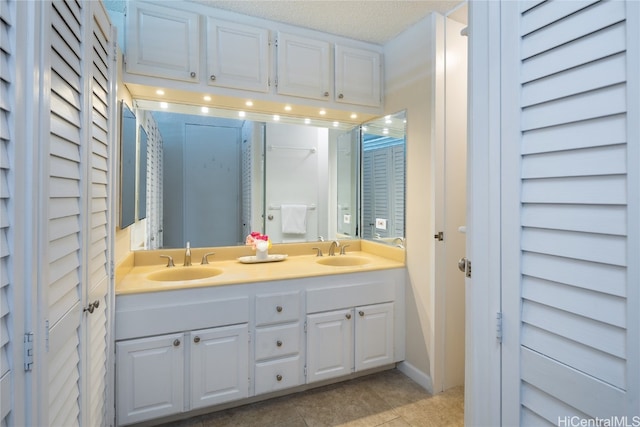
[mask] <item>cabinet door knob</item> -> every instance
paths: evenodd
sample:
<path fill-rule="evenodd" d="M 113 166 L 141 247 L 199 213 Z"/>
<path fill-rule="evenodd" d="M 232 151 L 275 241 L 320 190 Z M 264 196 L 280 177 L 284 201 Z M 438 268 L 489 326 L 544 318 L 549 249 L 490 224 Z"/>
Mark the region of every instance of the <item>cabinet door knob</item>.
<path fill-rule="evenodd" d="M 198 343 L 200 342 L 200 338 L 199 336 L 195 336 L 194 339 L 194 343 Z"/>
<path fill-rule="evenodd" d="M 191 77 L 194 78 L 196 77 L 196 73 L 192 71 L 190 74 Z"/>
<path fill-rule="evenodd" d="M 283 308 L 282 306 L 278 306 L 277 305 L 276 310 L 278 313 L 282 312 Z"/>
<path fill-rule="evenodd" d="M 327 91 L 325 91 L 323 95 L 325 96 L 323 97 L 328 97 L 329 96 L 329 92 Z"/>
<path fill-rule="evenodd" d="M 342 93 L 338 95 L 339 100 L 340 99 L 343 99 L 344 97 L 344 96 Z"/>
<path fill-rule="evenodd" d="M 176 347 L 180 345 L 180 341 L 179 339 L 175 339 L 173 342 L 173 346 L 177 346 Z"/>
<path fill-rule="evenodd" d="M 278 382 L 282 381 L 283 378 L 282 375 L 278 374 L 277 376 L 276 374 L 276 378 Z"/>
<path fill-rule="evenodd" d="M 281 347 L 283 344 L 281 340 L 278 340 L 276 343 L 277 347 Z"/>
<path fill-rule="evenodd" d="M 362 318 L 365 314 L 364 311 L 359 311 L 359 314 Z"/>
<path fill-rule="evenodd" d="M 351 314 L 349 313 L 347 313 L 345 317 L 347 318 L 345 319 L 351 319 Z"/>
<path fill-rule="evenodd" d="M 211 75 L 210 78 L 211 81 L 215 81 L 216 80 L 216 76 L 215 75 Z"/>

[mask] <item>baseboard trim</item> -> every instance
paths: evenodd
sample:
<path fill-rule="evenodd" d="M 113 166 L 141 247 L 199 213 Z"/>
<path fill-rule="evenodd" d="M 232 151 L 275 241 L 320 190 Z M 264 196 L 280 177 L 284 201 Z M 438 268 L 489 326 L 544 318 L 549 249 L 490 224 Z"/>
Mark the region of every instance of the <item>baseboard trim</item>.
<path fill-rule="evenodd" d="M 418 369 L 414 366 L 408 362 L 404 361 L 397 364 L 397 369 L 399 370 L 408 377 L 428 391 L 429 393 L 433 394 L 433 385 L 431 377 Z"/>

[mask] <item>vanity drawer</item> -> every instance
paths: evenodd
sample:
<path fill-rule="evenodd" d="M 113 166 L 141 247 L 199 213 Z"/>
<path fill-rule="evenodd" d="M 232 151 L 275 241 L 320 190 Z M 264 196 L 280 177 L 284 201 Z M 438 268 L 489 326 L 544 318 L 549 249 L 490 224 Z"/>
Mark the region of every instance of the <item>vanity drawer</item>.
<path fill-rule="evenodd" d="M 303 378 L 301 366 L 301 359 L 299 355 L 294 357 L 265 362 L 256 363 L 255 368 L 255 394 L 257 395 L 271 392 L 287 388 L 294 387 L 303 383 Z"/>
<path fill-rule="evenodd" d="M 301 310 L 300 291 L 271 294 L 256 295 L 256 326 L 295 321 L 300 320 L 301 314 Z"/>
<path fill-rule="evenodd" d="M 301 347 L 301 325 L 298 321 L 297 323 L 263 328 L 257 328 L 255 334 L 255 341 L 256 345 L 255 352 L 255 359 L 260 360 L 299 354 Z"/>

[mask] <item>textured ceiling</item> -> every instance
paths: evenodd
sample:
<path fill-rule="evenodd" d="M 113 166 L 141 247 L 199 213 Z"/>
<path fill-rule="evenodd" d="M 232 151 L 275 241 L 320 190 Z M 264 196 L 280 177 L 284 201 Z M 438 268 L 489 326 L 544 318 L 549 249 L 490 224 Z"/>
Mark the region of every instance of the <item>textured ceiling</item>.
<path fill-rule="evenodd" d="M 320 31 L 382 45 L 432 12 L 445 14 L 457 8 L 464 0 L 441 1 L 427 0 L 412 1 L 408 0 L 265 0 L 258 1 L 239 0 L 191 0 L 221 9 L 256 17 Z M 451 14 L 451 18 L 466 24 L 466 6 Z"/>

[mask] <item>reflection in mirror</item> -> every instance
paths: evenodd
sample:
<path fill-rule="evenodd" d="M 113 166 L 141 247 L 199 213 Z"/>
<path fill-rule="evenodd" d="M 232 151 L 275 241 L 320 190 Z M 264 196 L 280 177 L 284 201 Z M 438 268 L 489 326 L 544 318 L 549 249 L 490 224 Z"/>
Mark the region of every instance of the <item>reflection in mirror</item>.
<path fill-rule="evenodd" d="M 147 133 L 141 125 L 139 128 L 139 160 L 136 167 L 138 176 L 138 198 L 137 221 L 146 218 L 147 214 L 147 155 L 148 149 L 147 145 L 148 141 Z"/>
<path fill-rule="evenodd" d="M 333 122 L 327 127 L 277 122 L 269 115 L 254 115 L 243 120 L 210 116 L 211 112 L 200 115 L 196 112 L 190 114 L 137 110 L 144 116 L 151 115 L 162 140 L 163 160 L 160 191 L 163 201 L 159 227 L 163 237 L 161 247 L 183 248 L 188 240 L 193 247 L 244 245 L 246 235 L 253 231 L 268 234 L 273 243 L 303 242 L 341 238 L 354 238 L 358 236 L 359 128 L 353 129 L 353 125 L 336 126 Z"/>
<path fill-rule="evenodd" d="M 121 113 L 120 167 L 120 208 L 119 225 L 122 230 L 135 222 L 136 196 L 135 186 L 136 180 L 136 117 L 123 100 L 120 103 Z"/>
<path fill-rule="evenodd" d="M 387 243 L 395 246 L 404 247 L 405 225 L 405 182 L 406 178 L 405 165 L 405 139 L 406 115 L 404 111 L 393 115 L 389 115 L 362 125 L 362 208 L 363 238 Z"/>

